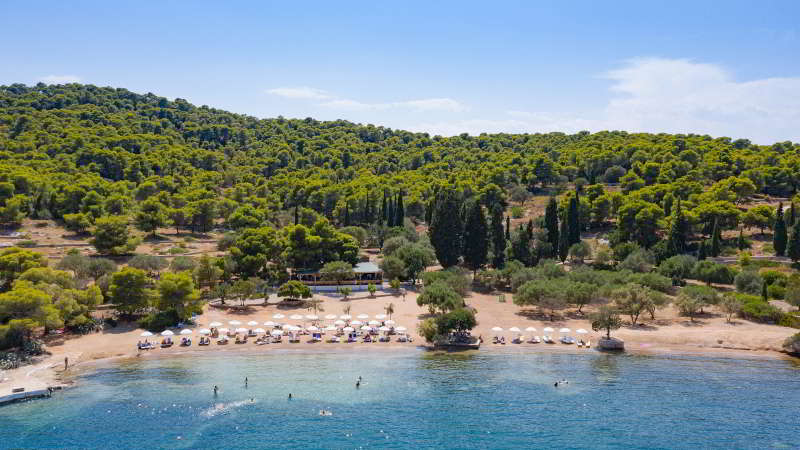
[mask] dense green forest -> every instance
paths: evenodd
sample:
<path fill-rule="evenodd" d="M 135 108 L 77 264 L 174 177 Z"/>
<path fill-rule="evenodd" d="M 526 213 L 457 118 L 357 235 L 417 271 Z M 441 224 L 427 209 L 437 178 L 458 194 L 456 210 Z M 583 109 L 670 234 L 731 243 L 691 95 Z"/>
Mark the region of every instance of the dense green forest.
<path fill-rule="evenodd" d="M 101 255 L 132 255 L 142 238 L 130 233 L 130 226 L 152 236 L 165 227 L 202 234 L 221 227 L 226 233 L 218 245 L 223 257 L 175 258 L 163 279 L 155 275 L 167 265 L 158 257 L 136 256 L 119 272 L 113 262 L 72 253 L 51 270 L 41 254 L 18 248 L 0 250 L 0 331 L 23 330 L 5 344 L 21 343 L 35 326 L 79 328 L 91 323 L 88 312 L 101 301 L 113 301 L 122 314 L 149 313 L 151 329 L 185 319 L 200 308 L 197 287 L 210 289 L 216 297 L 252 298 L 263 285 L 279 286 L 297 299 L 311 294 L 289 281 L 287 268 L 316 268 L 332 280 L 345 279 L 363 247 L 381 247 L 383 270 L 389 279 L 416 282 L 430 265 L 472 270 L 476 284 L 513 292 L 519 305 L 539 304 L 556 298 L 580 306 L 590 301 L 598 286 L 617 286 L 628 282 L 666 292 L 689 276 L 708 283 L 742 283 L 742 293 L 755 294 L 764 289 L 762 309 L 768 297 L 783 298 L 782 285 L 768 291 L 766 279 L 746 271 L 744 276 L 704 258 L 745 251 L 753 234 L 742 230 L 774 231 L 764 253 L 800 260 L 800 219 L 795 214 L 800 173 L 800 145 L 788 141 L 765 146 L 723 137 L 625 132 L 468 135 L 444 137 L 340 121 L 322 122 L 311 119 L 260 119 L 146 94 L 81 84 L 23 86 L 0 86 L 0 226 L 15 228 L 27 218 L 53 220 L 77 234 L 93 234 L 91 242 Z M 419 297 L 433 310 L 458 308 L 460 299 L 440 284 Z M 552 260 L 577 262 L 590 258 L 599 272 L 571 271 L 568 280 Z M 511 225 L 510 215 L 520 219 L 522 207 L 532 197 L 549 199 L 546 209 Z M 428 278 L 429 283 L 452 283 L 461 293 L 463 278 L 442 271 L 441 279 Z M 597 238 L 593 249 L 584 239 L 589 231 Z M 612 267 L 623 271 L 620 276 L 604 271 Z M 641 298 L 640 291 L 629 291 L 628 298 Z"/>

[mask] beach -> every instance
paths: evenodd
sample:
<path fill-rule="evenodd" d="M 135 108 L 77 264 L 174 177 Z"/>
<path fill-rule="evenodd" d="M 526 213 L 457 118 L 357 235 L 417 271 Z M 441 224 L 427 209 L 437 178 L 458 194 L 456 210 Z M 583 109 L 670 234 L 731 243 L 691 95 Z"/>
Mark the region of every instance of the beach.
<path fill-rule="evenodd" d="M 214 339 L 209 346 L 197 346 L 200 335 L 195 332 L 216 321 L 232 329 L 228 321 L 240 321 L 245 328 L 248 321 L 258 321 L 260 328 L 276 314 L 283 314 L 285 318 L 277 321 L 299 325 L 310 325 L 309 321 L 288 319 L 293 314 L 313 314 L 310 309 L 285 304 L 275 305 L 252 305 L 242 309 L 232 309 L 206 305 L 195 326 L 191 347 L 179 347 L 180 337 L 177 333 L 173 338 L 176 344 L 169 348 L 138 351 L 136 344 L 145 339 L 139 336 L 144 330 L 125 324 L 87 335 L 48 339 L 47 350 L 51 353 L 38 363 L 7 371 L 3 376 L 8 379 L 0 384 L 0 397 L 9 394 L 12 388 L 25 387 L 27 391 L 62 385 L 72 381 L 71 373 L 94 362 L 130 358 L 168 358 L 174 355 L 188 356 L 221 353 L 265 353 L 292 349 L 308 351 L 331 350 L 357 352 L 378 348 L 389 350 L 424 346 L 425 342 L 417 333 L 417 323 L 427 317 L 427 310 L 416 305 L 417 292 L 408 289 L 405 296 L 389 291 L 379 292 L 373 299 L 366 293 L 356 293 L 344 302 L 340 297 L 317 294 L 323 308 L 316 313 L 324 326 L 333 321 L 322 319 L 327 315 L 342 315 L 347 305 L 354 320 L 360 314 L 367 314 L 371 319 L 386 312 L 384 308 L 391 302 L 394 309 L 392 317 L 397 326 L 405 326 L 414 341 L 409 343 L 390 342 L 346 343 L 309 342 L 311 336 L 302 336 L 300 342 L 256 345 L 253 337 L 245 344 L 218 345 Z M 639 318 L 643 326 L 621 328 L 612 332 L 612 336 L 625 340 L 626 352 L 637 354 L 668 354 L 673 353 L 707 355 L 729 357 L 788 358 L 781 350 L 781 343 L 797 331 L 790 328 L 754 323 L 738 319 L 728 324 L 724 316 L 713 310 L 693 322 L 682 316 L 671 306 L 657 311 L 655 321 L 648 316 Z M 472 292 L 466 298 L 467 304 L 477 309 L 478 326 L 471 333 L 484 339 L 480 351 L 513 353 L 522 352 L 577 353 L 597 352 L 596 350 L 561 344 L 512 344 L 509 328 L 517 326 L 525 337 L 546 334 L 542 331 L 546 326 L 557 330 L 550 334 L 557 338 L 559 329 L 565 327 L 574 331 L 582 327 L 590 332 L 582 338 L 595 342 L 602 334 L 592 331 L 589 319 L 574 312 L 562 320 L 551 321 L 537 315 L 536 310 L 521 308 L 511 303 L 509 294 L 502 304 L 495 295 Z M 491 344 L 491 337 L 496 334 L 505 336 L 507 345 Z M 64 358 L 68 358 L 71 369 L 64 371 Z M 493 332 L 492 327 L 500 327 L 505 330 L 500 333 Z M 147 339 L 160 342 L 161 337 L 156 335 Z M 525 332 L 526 327 L 535 327 L 537 332 Z"/>

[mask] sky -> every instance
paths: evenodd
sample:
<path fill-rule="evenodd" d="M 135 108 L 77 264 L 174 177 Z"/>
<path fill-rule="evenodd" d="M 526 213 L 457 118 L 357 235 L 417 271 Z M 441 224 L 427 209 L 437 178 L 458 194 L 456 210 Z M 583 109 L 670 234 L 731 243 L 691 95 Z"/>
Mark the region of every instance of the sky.
<path fill-rule="evenodd" d="M 800 138 L 800 1 L 490 1 L 307 1 L 303 2 L 235 1 L 1 1 L 0 6 L 0 84 L 77 82 L 125 88 L 264 118 L 282 116 L 291 118 L 342 119 L 446 136 L 467 133 L 625 130 L 633 132 L 697 133 L 748 139 L 759 145 Z"/>

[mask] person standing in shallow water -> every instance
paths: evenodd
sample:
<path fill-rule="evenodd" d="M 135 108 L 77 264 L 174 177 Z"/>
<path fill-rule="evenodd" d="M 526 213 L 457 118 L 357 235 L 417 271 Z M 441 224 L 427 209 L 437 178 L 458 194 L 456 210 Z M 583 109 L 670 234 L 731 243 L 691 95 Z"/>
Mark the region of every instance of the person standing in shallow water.
<path fill-rule="evenodd" d="M 249 387 L 248 386 L 248 379 L 246 376 L 244 382 L 245 388 Z"/>
<path fill-rule="evenodd" d="M 213 389 L 214 396 L 216 397 L 218 394 L 218 386 L 215 385 Z"/>

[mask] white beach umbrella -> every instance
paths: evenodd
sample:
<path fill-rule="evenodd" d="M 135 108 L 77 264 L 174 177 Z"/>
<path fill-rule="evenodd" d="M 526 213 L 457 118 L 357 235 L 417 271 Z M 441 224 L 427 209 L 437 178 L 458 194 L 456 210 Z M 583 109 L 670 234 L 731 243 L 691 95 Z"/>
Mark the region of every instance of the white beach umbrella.
<path fill-rule="evenodd" d="M 235 331 L 235 333 L 248 333 L 248 330 L 245 328 L 237 328 Z"/>
<path fill-rule="evenodd" d="M 363 331 L 367 331 L 371 330 L 371 327 L 368 325 L 364 325 L 359 328 Z"/>
<path fill-rule="evenodd" d="M 190 329 L 182 329 L 180 332 L 181 335 L 188 335 L 193 333 L 194 332 Z"/>
<path fill-rule="evenodd" d="M 408 329 L 404 326 L 399 326 L 395 328 L 396 331 L 400 332 L 404 332 Z"/>
<path fill-rule="evenodd" d="M 385 325 L 389 325 L 390 326 L 395 324 L 395 321 L 393 320 L 387 320 L 384 323 Z"/>
<path fill-rule="evenodd" d="M 336 331 L 337 329 L 337 327 L 336 327 L 332 325 L 325 327 L 325 331 Z"/>
<path fill-rule="evenodd" d="M 338 326 L 343 326 L 345 325 L 345 321 L 343 320 L 337 320 L 333 323 Z"/>
<path fill-rule="evenodd" d="M 367 323 L 370 325 L 375 326 L 380 325 L 380 322 L 376 320 L 371 320 Z"/>
<path fill-rule="evenodd" d="M 581 334 L 587 334 L 588 332 L 587 330 L 580 328 L 582 329 L 578 329 L 577 328 L 576 333 Z"/>
<path fill-rule="evenodd" d="M 528 327 L 524 330 L 527 332 L 535 332 L 536 330 L 536 328 L 534 327 Z"/>
<path fill-rule="evenodd" d="M 521 330 L 517 327 L 515 326 L 510 328 L 509 331 L 515 333 L 519 333 Z"/>
<path fill-rule="evenodd" d="M 374 317 L 379 320 L 383 320 L 387 318 L 387 315 L 385 314 L 378 314 Z"/>
<path fill-rule="evenodd" d="M 568 328 L 561 328 L 559 331 L 559 333 L 569 333 L 572 331 Z"/>
<path fill-rule="evenodd" d="M 211 331 L 208 329 L 202 329 L 197 332 L 202 335 L 206 335 L 211 334 Z"/>
<path fill-rule="evenodd" d="M 216 322 L 212 322 L 208 325 L 211 327 L 219 327 L 223 325 L 221 322 L 218 322 L 214 321 Z"/>
<path fill-rule="evenodd" d="M 347 314 L 344 314 L 339 316 L 339 318 L 342 320 L 350 320 L 352 319 L 351 315 Z"/>
<path fill-rule="evenodd" d="M 345 327 L 343 330 L 344 332 L 349 333 L 355 330 L 353 329 L 355 328 L 349 327 Z"/>
<path fill-rule="evenodd" d="M 275 314 L 271 317 L 274 319 L 282 319 L 286 317 L 282 314 L 278 313 L 279 314 Z"/>
<path fill-rule="evenodd" d="M 382 332 L 386 332 L 391 331 L 391 328 L 386 326 L 383 326 L 378 329 L 378 330 Z"/>
<path fill-rule="evenodd" d="M 276 323 L 272 321 L 267 321 L 266 323 L 265 321 L 263 325 L 267 327 L 275 327 L 276 325 Z"/>
<path fill-rule="evenodd" d="M 224 328 L 219 328 L 218 331 L 221 334 L 225 334 L 229 332 L 229 330 L 230 329 L 222 327 Z"/>
<path fill-rule="evenodd" d="M 359 320 L 353 320 L 352 322 L 351 320 L 351 325 L 355 327 L 358 326 L 363 325 L 363 322 Z"/>
<path fill-rule="evenodd" d="M 254 321 L 250 321 L 246 324 L 249 326 L 258 326 L 259 324 L 258 322 Z"/>
<path fill-rule="evenodd" d="M 152 333 L 148 331 L 145 331 L 140 334 L 141 337 L 148 337 L 153 336 L 153 333 Z"/>
<path fill-rule="evenodd" d="M 306 328 L 306 330 L 310 332 L 314 332 L 319 331 L 319 328 L 313 325 Z"/>
<path fill-rule="evenodd" d="M 305 316 L 306 319 L 309 320 L 315 321 L 319 319 L 318 315 L 310 314 Z"/>
<path fill-rule="evenodd" d="M 229 325 L 236 326 L 241 325 L 241 322 L 237 320 L 228 321 Z"/>
<path fill-rule="evenodd" d="M 169 330 L 166 330 L 161 333 L 162 336 L 173 336 L 174 334 L 173 332 Z"/>
<path fill-rule="evenodd" d="M 550 327 L 547 327 L 543 329 L 543 332 L 550 333 L 554 331 L 554 329 Z"/>
<path fill-rule="evenodd" d="M 333 320 L 337 318 L 337 315 L 333 314 L 329 314 L 325 316 L 326 321 L 327 320 Z"/>
<path fill-rule="evenodd" d="M 303 318 L 303 316 L 299 314 L 294 314 L 289 317 L 292 320 L 302 320 Z"/>
<path fill-rule="evenodd" d="M 281 330 L 275 329 L 277 330 L 273 330 L 270 334 L 273 336 L 279 336 L 283 335 L 283 331 Z"/>
<path fill-rule="evenodd" d="M 362 313 L 357 316 L 358 319 L 360 319 L 364 320 L 369 318 L 369 315 L 365 314 Z"/>
<path fill-rule="evenodd" d="M 267 332 L 262 328 L 256 328 L 254 331 L 254 333 L 259 334 L 263 334 Z"/>
<path fill-rule="evenodd" d="M 292 325 L 291 325 L 288 327 L 289 331 L 300 331 L 302 328 L 298 326 Z"/>
<path fill-rule="evenodd" d="M 492 328 L 492 331 L 499 332 L 503 331 L 503 328 L 496 326 Z"/>

